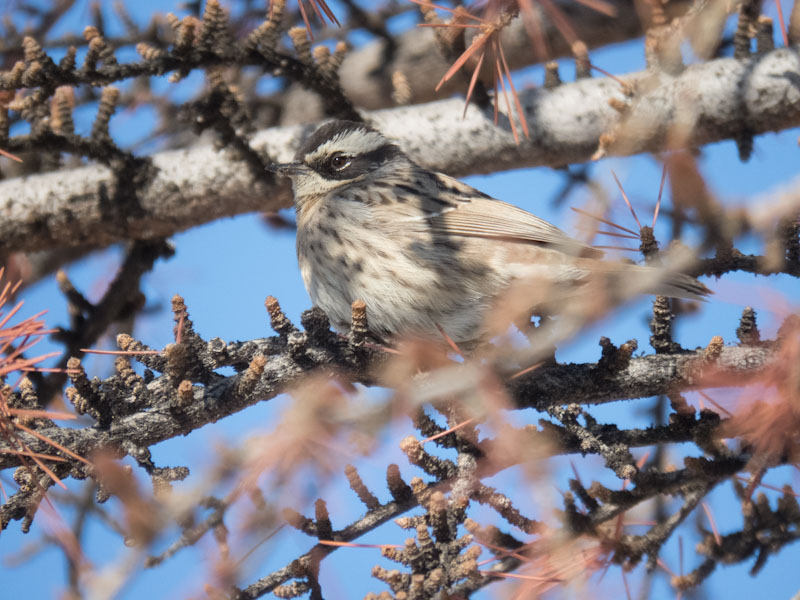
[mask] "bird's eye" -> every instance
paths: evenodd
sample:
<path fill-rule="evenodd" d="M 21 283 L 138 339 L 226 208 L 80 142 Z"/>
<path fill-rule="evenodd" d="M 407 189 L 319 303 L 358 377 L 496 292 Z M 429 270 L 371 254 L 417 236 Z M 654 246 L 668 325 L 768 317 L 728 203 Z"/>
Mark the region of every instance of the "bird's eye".
<path fill-rule="evenodd" d="M 331 157 L 330 163 L 332 167 L 338 170 L 342 170 L 350 164 L 350 159 L 344 155 L 339 154 Z"/>

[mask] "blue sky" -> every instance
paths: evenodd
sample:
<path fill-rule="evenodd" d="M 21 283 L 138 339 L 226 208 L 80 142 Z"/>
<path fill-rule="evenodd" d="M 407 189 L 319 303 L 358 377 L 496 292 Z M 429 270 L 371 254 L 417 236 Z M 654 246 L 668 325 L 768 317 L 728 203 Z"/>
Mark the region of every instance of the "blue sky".
<path fill-rule="evenodd" d="M 197 331 L 206 338 L 247 339 L 271 335 L 263 304 L 266 295 L 277 296 L 289 316 L 295 320 L 310 305 L 296 265 L 293 232 L 268 230 L 256 214 L 221 220 L 175 236 L 176 257 L 159 263 L 143 284 L 151 310 L 137 321 L 136 337 L 156 349 L 171 341 L 172 327 L 169 300 L 176 292 L 184 297 Z M 744 203 L 798 173 L 798 130 L 757 137 L 752 160 L 742 165 L 733 141 L 704 147 L 699 162 L 710 188 L 724 203 Z M 798 281 L 782 276 L 766 279 L 738 273 L 720 282 L 705 282 L 718 293 L 699 315 L 680 320 L 676 336 L 685 347 L 704 346 L 713 335 L 722 335 L 726 342 L 734 342 L 738 317 L 746 304 L 757 308 L 762 329 L 772 333 L 778 323 L 772 313 L 777 293 L 791 306 L 800 293 Z M 194 469 L 189 481 L 201 479 L 221 444 L 236 444 L 248 436 L 269 431 L 290 400 L 282 396 L 180 439 L 171 440 L 152 448 L 156 465 L 188 464 Z M 585 196 L 580 191 L 559 207 L 550 202 L 563 183 L 563 175 L 548 169 L 524 169 L 491 175 L 464 178 L 466 182 L 494 196 L 523 207 L 575 234 L 574 217 L 568 206 L 581 206 Z M 63 558 L 52 548 L 21 564 L 9 562 L 43 535 L 42 520 L 37 520 L 30 535 L 20 535 L 18 523 L 11 523 L 0 544 L 0 576 L 7 597 L 56 598 L 65 581 Z M 794 567 L 800 557 L 795 546 L 772 558 L 755 580 L 746 573 L 749 566 L 719 567 L 706 586 L 709 597 L 743 598 L 763 595 L 766 585 L 772 598 L 788 598 L 799 589 Z M 197 572 L 212 553 L 213 544 L 207 542 L 182 552 L 161 568 L 141 573 L 119 596 L 129 600 L 202 596 Z M 634 225 L 611 178 L 611 168 L 617 173 L 643 221 L 650 215 L 659 189 L 660 167 L 650 156 L 605 160 L 592 165 L 592 172 L 614 199 L 617 223 Z M 582 334 L 581 341 L 558 350 L 562 361 L 595 361 L 599 355 L 598 339 L 603 334 L 618 344 L 636 336 L 640 350 L 648 351 L 650 299 L 641 299 Z M 379 592 L 387 588 L 367 574 L 375 562 L 391 568 L 374 549 L 342 549 L 323 563 L 322 579 L 329 598 L 359 598 L 369 591 Z M 406 424 L 395 425 L 382 435 L 380 451 L 358 463 L 361 475 L 382 501 L 389 500 L 383 483 L 386 463 L 398 462 L 406 479 L 420 474 L 408 466 L 396 444 L 413 430 Z M 67 270 L 73 282 L 91 298 L 98 299 L 121 257 L 119 248 L 95 254 Z M 269 555 L 262 553 L 250 568 L 247 583 L 279 567 L 311 546 L 311 540 L 296 532 L 281 532 Z M 67 324 L 66 306 L 53 281 L 43 281 L 25 292 L 25 315 L 48 309 L 47 322 L 52 325 Z M 322 494 L 330 503 L 336 529 L 361 513 L 342 477 L 320 489 L 310 482 L 308 495 Z M 618 45 L 592 53 L 592 62 L 612 72 L 623 73 L 643 68 L 641 43 Z M 88 530 L 83 543 L 93 564 L 100 566 L 126 554 L 119 538 L 95 522 Z M 135 145 L 154 123 L 154 115 L 145 107 L 113 117 L 110 131 L 122 145 Z M 625 425 L 645 423 L 651 400 L 592 408 L 596 418 Z M 740 528 L 740 512 L 727 483 L 713 493 L 709 502 L 722 533 Z M 511 469 L 486 482 L 508 491 L 525 513 L 531 491 L 520 485 L 521 469 Z M 178 2 L 143 0 L 125 5 L 141 24 L 155 11 L 180 13 Z M 88 2 L 78 1 L 53 34 L 80 31 L 89 21 Z M 597 459 L 572 458 L 584 481 L 613 482 Z M 391 523 L 359 540 L 363 543 L 401 543 L 408 534 Z M 560 459 L 550 466 L 554 499 L 572 475 L 569 461 Z M 697 566 L 691 525 L 682 532 L 685 572 Z M 598 588 L 610 597 L 624 597 L 618 570 L 611 570 Z M 769 484 L 800 483 L 798 472 L 786 467 L 769 473 Z M 679 540 L 674 538 L 661 555 L 674 571 L 679 569 Z M 110 367 L 109 359 L 89 358 L 84 362 L 90 375 L 104 376 Z M 187 97 L 203 79 L 196 75 L 173 89 L 176 98 Z M 532 67 L 517 75 L 520 84 L 542 81 L 541 69 Z M 79 130 L 88 131 L 94 114 L 90 108 L 75 116 Z M 660 576 L 652 598 L 675 597 Z M 540 414 L 513 414 L 515 423 L 535 423 Z M 690 448 L 676 448 L 671 456 L 676 465 Z M 110 29 L 115 26 L 108 2 L 102 2 Z M 656 235 L 664 240 L 668 224 L 662 219 Z M 643 569 L 628 576 L 634 590 Z M 561 77 L 570 80 L 570 63 L 565 60 Z M 312 515 L 313 506 L 294 507 Z M 176 534 L 174 528 L 162 543 L 168 544 Z M 140 153 L 152 149 L 153 142 L 139 148 Z M 770 3 L 765 12 L 774 16 L 775 6 Z M 70 508 L 59 508 L 69 522 Z M 2 483 L 9 490 L 9 476 L 3 476 Z M 112 512 L 118 509 L 113 500 L 107 505 Z M 169 88 L 163 78 L 154 85 Z M 475 598 L 493 597 L 486 591 Z M 784 1 L 787 16 L 792 3 Z"/>

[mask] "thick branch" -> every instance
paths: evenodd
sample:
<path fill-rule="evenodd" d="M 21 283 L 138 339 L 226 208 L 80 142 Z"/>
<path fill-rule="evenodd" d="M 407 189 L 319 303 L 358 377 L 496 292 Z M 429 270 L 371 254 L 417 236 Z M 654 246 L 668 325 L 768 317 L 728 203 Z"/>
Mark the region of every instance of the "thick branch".
<path fill-rule="evenodd" d="M 113 394 L 120 394 L 119 400 L 148 407 L 143 410 L 114 420 L 110 428 L 67 429 L 56 427 L 41 429 L 39 433 L 83 456 L 89 456 L 99 448 L 121 448 L 126 442 L 145 447 L 185 434 L 243 409 L 259 401 L 271 399 L 310 372 L 324 365 L 348 371 L 354 379 L 367 383 L 374 383 L 362 368 L 352 372 L 346 341 L 323 347 L 309 345 L 300 362 L 275 337 L 230 345 L 225 353 L 245 363 L 258 353 L 271 357 L 257 385 L 250 391 L 242 394 L 240 381 L 244 375 L 217 376 L 206 385 L 193 387 L 194 400 L 185 407 L 176 410 L 174 384 L 168 375 L 159 376 L 137 393 L 144 398 L 132 398 L 130 389 L 121 388 L 110 379 L 103 387 L 109 403 L 114 403 Z M 715 361 L 702 363 L 701 352 L 676 355 L 653 355 L 632 359 L 626 369 L 615 372 L 605 371 L 595 363 L 559 365 L 540 368 L 528 377 L 512 380 L 509 389 L 517 406 L 538 408 L 565 403 L 593 404 L 622 399 L 633 399 L 683 390 L 714 386 L 714 381 L 723 381 L 726 386 L 751 379 L 770 364 L 774 352 L 767 347 L 726 347 Z M 33 452 L 52 453 L 52 445 L 20 433 Z M 19 466 L 19 456 L 0 453 L 0 469 Z M 383 361 L 383 355 L 375 355 L 373 361 Z"/>
<path fill-rule="evenodd" d="M 609 79 L 582 80 L 550 90 L 532 89 L 520 94 L 532 137 L 516 146 L 507 120 L 502 114 L 500 126 L 493 125 L 491 111 L 471 107 L 461 120 L 459 99 L 365 114 L 425 167 L 458 175 L 538 165 L 556 166 L 590 160 L 603 133 L 613 133 L 615 142 L 608 147 L 609 153 L 628 154 L 657 151 L 669 146 L 668 133 L 677 127 L 686 127 L 690 147 L 738 136 L 744 119 L 754 134 L 800 126 L 800 59 L 796 50 L 781 49 L 749 62 L 723 59 L 692 67 L 679 76 L 635 74 L 626 78 L 648 92 L 636 97 L 624 116 L 609 106 L 608 100 L 624 98 L 619 84 Z M 108 168 L 99 165 L 0 182 L 0 211 L 5 215 L 0 225 L 0 250 L 39 250 L 51 247 L 85 245 L 104 246 L 121 240 L 160 237 L 218 218 L 258 210 L 271 210 L 291 204 L 288 187 L 255 183 L 244 164 L 204 146 L 153 155 L 157 174 L 143 186 L 136 203 L 120 206 L 107 202 L 115 196 L 117 182 Z M 253 138 L 253 146 L 280 161 L 289 160 L 310 128 L 290 127 L 262 131 Z"/>
<path fill-rule="evenodd" d="M 765 347 L 725 347 L 717 360 L 710 363 L 703 363 L 702 352 L 652 355 L 632 359 L 626 368 L 618 371 L 605 371 L 596 363 L 559 365 L 542 367 L 536 370 L 534 376 L 514 381 L 510 387 L 517 406 L 543 409 L 548 406 L 568 403 L 597 404 L 623 399 L 643 398 L 673 392 L 711 387 L 740 385 L 753 380 L 754 376 L 771 361 L 774 351 Z"/>

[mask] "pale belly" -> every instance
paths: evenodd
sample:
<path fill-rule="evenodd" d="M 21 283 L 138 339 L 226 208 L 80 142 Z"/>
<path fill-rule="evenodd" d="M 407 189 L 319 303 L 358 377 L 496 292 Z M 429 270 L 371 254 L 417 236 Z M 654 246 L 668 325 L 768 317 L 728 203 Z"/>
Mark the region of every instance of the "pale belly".
<path fill-rule="evenodd" d="M 347 331 L 350 325 L 352 304 L 356 299 L 366 302 L 369 330 L 384 339 L 415 335 L 439 338 L 438 325 L 456 342 L 472 341 L 482 336 L 485 318 L 499 290 L 505 283 L 475 265 L 457 261 L 448 249 L 439 249 L 424 240 L 405 246 L 392 238 L 367 230 L 359 229 L 357 234 L 339 230 L 337 238 L 323 244 L 318 235 L 298 235 L 298 256 L 302 277 L 312 301 L 326 313 L 337 330 Z"/>

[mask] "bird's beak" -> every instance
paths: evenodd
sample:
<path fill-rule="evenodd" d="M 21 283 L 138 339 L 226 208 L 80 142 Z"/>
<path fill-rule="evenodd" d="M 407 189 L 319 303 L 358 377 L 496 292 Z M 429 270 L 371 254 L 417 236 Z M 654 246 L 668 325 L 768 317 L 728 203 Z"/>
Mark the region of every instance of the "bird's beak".
<path fill-rule="evenodd" d="M 267 167 L 267 170 L 280 176 L 285 177 L 291 177 L 306 169 L 306 167 L 302 162 L 297 161 L 290 163 L 273 163 Z"/>

